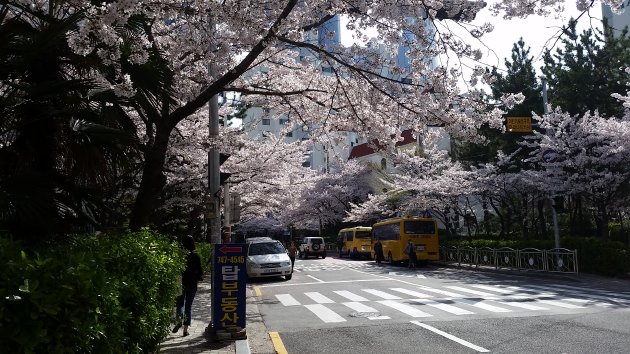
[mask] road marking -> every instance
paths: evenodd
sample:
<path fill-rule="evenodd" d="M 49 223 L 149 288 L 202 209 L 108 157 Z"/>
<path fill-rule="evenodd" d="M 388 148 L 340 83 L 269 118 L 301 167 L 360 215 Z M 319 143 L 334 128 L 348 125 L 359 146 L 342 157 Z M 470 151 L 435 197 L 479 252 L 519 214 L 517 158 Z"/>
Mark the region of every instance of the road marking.
<path fill-rule="evenodd" d="M 369 301 L 368 299 L 361 296 L 353 293 L 349 291 L 341 290 L 343 291 L 333 291 L 336 293 L 341 296 L 346 298 L 352 301 Z"/>
<path fill-rule="evenodd" d="M 577 309 L 584 308 L 586 307 L 560 302 L 561 301 L 549 300 L 539 300 L 540 302 L 551 305 L 560 307 L 572 309 Z M 562 300 L 564 299 L 559 299 Z"/>
<path fill-rule="evenodd" d="M 278 332 L 269 332 L 269 335 L 273 344 L 277 354 L 288 354 L 288 353 L 280 337 Z"/>
<path fill-rule="evenodd" d="M 304 294 L 312 299 L 318 303 L 334 303 L 334 301 L 318 292 L 306 292 Z"/>
<path fill-rule="evenodd" d="M 287 287 L 294 286 L 311 285 L 324 283 L 329 284 L 346 283 L 369 282 L 380 281 L 393 280 L 388 278 L 384 278 L 382 279 L 365 279 L 353 280 L 331 281 L 322 281 L 317 278 L 318 282 L 312 282 L 296 283 L 292 282 L 288 283 L 277 284 L 261 285 L 260 288 L 275 287 Z M 406 282 L 407 284 L 414 285 L 416 284 Z"/>
<path fill-rule="evenodd" d="M 422 275 L 423 274 L 419 274 L 418 273 L 417 278 L 426 279 L 426 276 Z"/>
<path fill-rule="evenodd" d="M 529 310 L 550 310 L 547 308 L 538 306 L 527 303 L 515 301 L 499 301 L 499 303 L 515 307 L 517 307 Z"/>
<path fill-rule="evenodd" d="M 390 288 L 390 290 L 396 291 L 402 293 L 414 296 L 418 298 L 431 298 L 434 296 L 426 294 L 407 289 L 403 288 Z"/>
<path fill-rule="evenodd" d="M 466 304 L 486 310 L 492 312 L 512 312 L 512 310 L 484 303 L 480 301 L 477 301 L 465 299 L 455 299 L 455 301 Z"/>
<path fill-rule="evenodd" d="M 378 313 L 380 312 L 371 307 L 366 305 L 359 302 L 346 302 L 342 304 L 358 312 L 374 313 Z M 371 320 L 379 320 L 392 319 L 388 316 L 368 316 L 367 318 Z"/>
<path fill-rule="evenodd" d="M 311 275 L 306 275 L 309 277 L 321 283 L 324 283 L 324 281 L 317 278 Z"/>
<path fill-rule="evenodd" d="M 419 285 L 415 285 L 418 287 L 426 291 L 432 292 L 444 295 L 458 298 L 459 297 L 465 297 L 465 295 L 437 289 L 432 288 L 425 286 Z"/>
<path fill-rule="evenodd" d="M 345 322 L 346 320 L 333 311 L 329 309 L 323 305 L 319 304 L 313 304 L 309 305 L 304 306 L 311 311 L 323 321 L 327 323 Z"/>
<path fill-rule="evenodd" d="M 513 292 L 512 290 L 508 290 L 490 286 L 484 285 L 470 285 L 473 287 L 487 290 L 503 294 L 512 294 Z"/>
<path fill-rule="evenodd" d="M 255 294 L 256 297 L 260 297 L 262 295 L 261 291 L 259 287 L 255 286 L 254 288 Z"/>
<path fill-rule="evenodd" d="M 449 288 L 455 290 L 480 296 L 496 296 L 496 294 L 474 290 L 469 289 L 457 286 L 446 286 Z"/>
<path fill-rule="evenodd" d="M 301 305 L 300 302 L 295 299 L 292 295 L 288 294 L 275 294 L 276 298 L 285 306 L 294 306 Z"/>
<path fill-rule="evenodd" d="M 419 310 L 414 307 L 401 303 L 390 300 L 384 300 L 380 301 L 376 301 L 379 303 L 397 310 L 403 313 L 412 317 L 432 317 L 432 315 Z"/>
<path fill-rule="evenodd" d="M 418 321 L 410 321 L 412 323 L 442 336 L 455 342 L 470 348 L 478 352 L 487 353 L 485 352 L 490 352 L 489 350 L 471 343 L 463 339 L 457 337 L 453 335 L 447 333 L 436 328 L 420 322 Z"/>
<path fill-rule="evenodd" d="M 379 290 L 373 289 L 363 289 L 361 290 L 384 299 L 389 300 L 399 300 L 403 298 L 401 298 L 395 295 L 390 294 Z"/>
<path fill-rule="evenodd" d="M 458 315 L 462 315 L 475 314 L 475 313 L 452 305 L 446 304 L 431 300 L 417 299 L 410 300 L 418 304 L 430 306 L 452 314 Z"/>

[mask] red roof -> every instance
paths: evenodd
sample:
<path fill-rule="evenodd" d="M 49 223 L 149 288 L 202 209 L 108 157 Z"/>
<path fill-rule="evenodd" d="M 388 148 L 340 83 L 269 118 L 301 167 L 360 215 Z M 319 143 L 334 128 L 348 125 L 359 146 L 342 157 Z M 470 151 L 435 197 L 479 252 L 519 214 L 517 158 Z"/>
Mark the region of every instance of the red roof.
<path fill-rule="evenodd" d="M 353 147 L 350 152 L 349 159 L 357 158 L 373 154 L 383 149 L 378 142 L 374 141 L 373 140 L 372 144 L 366 143 L 360 144 Z M 417 142 L 413 136 L 411 128 L 402 132 L 401 136 L 404 140 L 396 142 L 395 146 L 402 146 Z"/>

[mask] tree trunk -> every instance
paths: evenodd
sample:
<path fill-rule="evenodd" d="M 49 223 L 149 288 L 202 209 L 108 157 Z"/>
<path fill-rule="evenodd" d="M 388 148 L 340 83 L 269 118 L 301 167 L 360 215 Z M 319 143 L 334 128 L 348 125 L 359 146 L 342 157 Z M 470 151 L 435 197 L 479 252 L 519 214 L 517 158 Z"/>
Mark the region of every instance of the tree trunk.
<path fill-rule="evenodd" d="M 156 202 L 166 182 L 166 178 L 163 172 L 171 129 L 166 129 L 158 125 L 154 143 L 145 154 L 145 164 L 139 190 L 131 213 L 129 227 L 133 231 L 149 225 L 150 218 L 156 207 Z"/>

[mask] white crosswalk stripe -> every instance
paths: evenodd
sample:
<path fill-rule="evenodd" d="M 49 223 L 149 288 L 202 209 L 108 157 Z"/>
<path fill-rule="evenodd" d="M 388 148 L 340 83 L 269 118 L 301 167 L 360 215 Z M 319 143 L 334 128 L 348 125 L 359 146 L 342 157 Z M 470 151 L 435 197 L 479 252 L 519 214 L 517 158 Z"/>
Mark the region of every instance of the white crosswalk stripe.
<path fill-rule="evenodd" d="M 391 288 L 389 289 L 395 291 L 420 298 L 431 298 L 434 296 L 426 294 L 411 290 L 402 288 Z"/>
<path fill-rule="evenodd" d="M 390 294 L 379 290 L 373 289 L 362 289 L 362 291 L 369 293 L 387 300 L 400 300 L 401 298 L 395 295 Z"/>
<path fill-rule="evenodd" d="M 304 294 L 312 299 L 316 302 L 321 304 L 324 303 L 334 303 L 334 301 L 318 292 L 306 292 Z"/>
<path fill-rule="evenodd" d="M 279 294 L 274 296 L 285 306 L 294 306 L 301 305 L 292 295 L 288 294 Z"/>
<path fill-rule="evenodd" d="M 340 291 L 334 291 L 335 293 L 348 299 L 355 302 L 365 301 L 369 301 L 368 299 L 359 295 L 353 293 L 349 291 L 342 290 Z"/>
<path fill-rule="evenodd" d="M 467 289 L 462 287 L 456 286 L 448 286 L 448 288 L 458 291 L 475 295 L 482 296 L 494 296 L 497 294 L 494 294 L 486 292 L 479 291 L 471 289 Z"/>
<path fill-rule="evenodd" d="M 312 312 L 323 321 L 327 323 L 345 322 L 346 320 L 335 312 L 329 309 L 321 304 L 312 304 L 310 305 L 305 305 L 306 308 Z"/>
<path fill-rule="evenodd" d="M 377 302 L 379 303 L 397 310 L 407 315 L 415 318 L 420 317 L 431 317 L 432 315 L 419 310 L 415 307 L 398 302 L 391 300 L 383 300 Z"/>
<path fill-rule="evenodd" d="M 456 302 L 458 302 L 479 308 L 487 311 L 499 313 L 502 312 L 512 312 L 512 310 L 496 306 L 480 301 L 465 299 L 455 299 Z"/>

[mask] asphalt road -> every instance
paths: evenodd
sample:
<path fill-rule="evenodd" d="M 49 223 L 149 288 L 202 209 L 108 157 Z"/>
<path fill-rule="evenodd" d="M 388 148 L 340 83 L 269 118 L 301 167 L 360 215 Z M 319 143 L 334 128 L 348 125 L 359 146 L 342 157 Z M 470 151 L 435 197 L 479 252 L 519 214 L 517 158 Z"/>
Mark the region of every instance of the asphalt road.
<path fill-rule="evenodd" d="M 289 281 L 280 279 L 256 280 L 252 283 L 260 296 L 258 307 L 267 331 L 278 333 L 288 353 L 468 353 L 483 352 L 506 353 L 630 353 L 630 282 L 582 275 L 576 279 L 542 276 L 524 276 L 429 266 L 412 270 L 399 266 L 377 265 L 372 261 L 347 260 L 328 257 L 324 259 L 297 260 L 293 279 Z"/>

